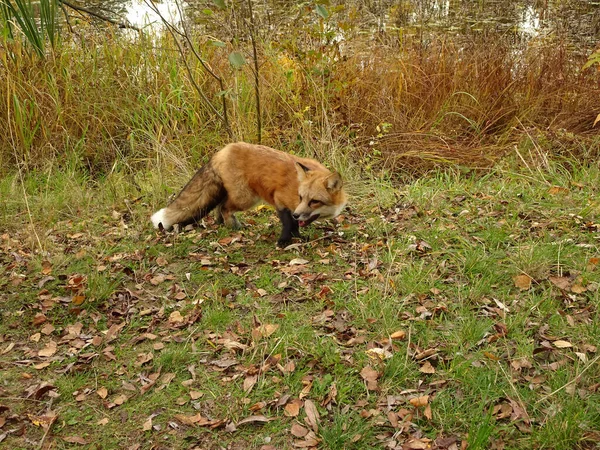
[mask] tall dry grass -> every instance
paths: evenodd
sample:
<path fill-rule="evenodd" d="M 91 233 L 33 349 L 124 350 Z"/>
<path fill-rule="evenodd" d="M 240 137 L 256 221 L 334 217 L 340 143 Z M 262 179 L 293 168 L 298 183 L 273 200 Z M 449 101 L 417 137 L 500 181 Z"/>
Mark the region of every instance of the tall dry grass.
<path fill-rule="evenodd" d="M 576 140 L 587 156 L 598 154 L 598 129 L 592 126 L 600 108 L 599 75 L 595 69 L 580 70 L 586 60 L 558 38 L 535 41 L 517 51 L 509 39 L 481 36 L 459 41 L 444 37 L 427 41 L 365 38 L 334 44 L 308 38 L 280 42 L 265 39 L 258 42 L 264 143 L 291 151 L 303 152 L 336 162 L 348 157 L 366 167 L 374 165 L 421 167 L 448 161 L 475 165 L 490 164 L 524 140 L 539 139 L 553 151 L 563 135 Z M 219 120 L 194 89 L 176 47 L 168 34 L 157 39 L 144 36 L 125 38 L 110 30 L 65 38 L 61 45 L 43 60 L 23 51 L 23 42 L 6 40 L 0 48 L 0 128 L 0 161 L 5 171 L 19 165 L 31 169 L 75 160 L 92 173 L 103 173 L 120 165 L 134 169 L 186 162 L 197 164 L 201 158 L 229 140 Z M 256 119 L 252 65 L 235 70 L 226 58 L 233 46 L 215 47 L 206 37 L 193 38 L 206 63 L 225 80 L 227 91 L 222 92 L 189 51 L 185 56 L 195 80 L 216 109 L 220 109 L 220 95 L 226 95 L 234 138 L 252 141 L 256 139 Z"/>

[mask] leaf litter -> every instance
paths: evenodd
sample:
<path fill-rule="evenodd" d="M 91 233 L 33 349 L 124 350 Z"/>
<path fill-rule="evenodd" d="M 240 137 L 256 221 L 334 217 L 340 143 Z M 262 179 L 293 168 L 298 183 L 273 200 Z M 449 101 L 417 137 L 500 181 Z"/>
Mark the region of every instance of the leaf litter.
<path fill-rule="evenodd" d="M 289 249 L 290 255 L 264 248 L 253 252 L 248 250 L 255 241 L 272 237 L 269 227 L 220 238 L 212 228 L 183 232 L 178 242 L 169 236 L 147 238 L 163 253 L 155 257 L 143 249 L 128 250 L 118 246 L 124 231 L 118 227 L 106 230 L 103 237 L 120 250 L 92 261 L 89 255 L 100 255 L 90 233 L 74 230 L 52 234 L 57 253 L 69 251 L 94 269 L 69 271 L 48 253 L 36 268 L 34 252 L 23 246 L 17 234 L 2 235 L 3 263 L 9 268 L 2 282 L 16 293 L 29 288 L 36 303 L 20 305 L 7 317 L 26 331 L 22 336 L 10 331 L 1 336 L 0 353 L 27 375 L 20 376 L 21 405 L 0 407 L 0 435 L 15 442 L 60 440 L 73 445 L 87 445 L 98 431 L 87 434 L 78 422 L 58 428 L 66 407 L 80 411 L 93 404 L 93 423 L 102 430 L 122 423 L 125 408 L 133 408 L 137 430 L 151 440 L 189 437 L 190 430 L 209 429 L 232 436 L 233 440 L 261 427 L 271 433 L 286 429 L 277 439 L 296 448 L 318 448 L 325 445 L 336 414 L 356 415 L 369 431 L 351 431 L 347 447 L 372 445 L 393 449 L 463 449 L 469 438 L 461 427 L 444 428 L 437 405 L 447 396 L 461 397 L 460 381 L 449 375 L 450 362 L 457 358 L 446 341 L 426 341 L 416 329 L 451 331 L 457 322 L 451 288 L 466 283 L 460 271 L 452 272 L 452 257 L 435 263 L 435 285 L 418 292 L 404 292 L 399 280 L 407 266 L 404 261 L 386 260 L 390 244 L 372 234 L 369 226 L 350 213 L 339 226 L 360 239 L 332 237 L 301 252 L 301 247 Z M 559 314 L 570 327 L 587 326 L 594 317 L 598 258 L 580 246 L 585 262 L 576 269 L 539 272 L 517 268 L 494 288 L 498 293 L 475 299 L 469 307 L 487 326 L 466 351 L 472 372 L 502 366 L 515 386 L 523 386 L 543 397 L 553 393 L 548 384 L 552 373 L 594 361 L 597 349 L 593 342 L 547 325 L 547 318 L 533 316 L 525 322 L 533 350 L 525 355 L 515 352 L 513 317 L 525 313 L 524 298 L 545 290 L 558 305 Z M 551 416 L 527 410 L 521 399 L 508 390 L 489 403 L 486 410 L 497 424 L 510 424 L 522 436 L 530 435 Z M 307 316 L 303 324 L 323 343 L 335 347 L 341 365 L 348 369 L 347 378 L 337 379 L 317 348 L 286 340 L 291 333 L 285 319 L 296 310 Z M 433 223 L 437 213 L 412 205 L 399 205 L 383 212 L 382 223 L 401 225 L 411 232 L 419 232 L 414 221 Z M 444 255 L 435 236 L 414 236 L 398 248 L 403 258 L 427 264 Z M 384 326 L 378 310 L 367 311 L 371 294 L 398 305 L 392 327 Z M 68 389 L 52 380 L 92 370 L 100 373 L 99 383 L 90 379 L 66 396 Z M 563 390 L 582 399 L 598 395 L 599 386 L 584 375 Z M 149 410 L 137 410 L 144 398 L 151 399 L 165 391 L 168 405 L 156 404 Z M 216 309 L 235 318 L 224 325 L 205 321 Z M 230 285 L 213 285 L 196 274 L 217 278 L 237 277 Z M 399 362 L 413 374 L 400 380 L 389 374 Z M 111 285 L 99 302 L 98 273 Z M 452 220 L 440 219 L 439 230 L 453 230 Z M 40 401 L 34 412 L 25 412 L 28 399 Z M 501 431 L 493 446 L 510 439 L 512 434 Z M 463 199 L 453 218 L 466 216 Z M 350 294 L 361 300 L 355 305 L 345 304 Z M 541 404 L 552 411 L 552 395 Z M 562 190 L 550 190 L 548 194 L 562 199 Z M 581 229 L 594 234 L 598 230 L 581 223 Z"/>

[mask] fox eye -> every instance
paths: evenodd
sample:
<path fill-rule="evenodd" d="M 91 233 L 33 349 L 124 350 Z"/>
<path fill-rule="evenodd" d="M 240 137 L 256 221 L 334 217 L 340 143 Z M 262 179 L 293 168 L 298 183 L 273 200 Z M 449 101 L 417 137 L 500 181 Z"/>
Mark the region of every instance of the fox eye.
<path fill-rule="evenodd" d="M 322 202 L 318 200 L 312 200 L 307 204 L 312 207 L 316 207 L 322 204 Z"/>

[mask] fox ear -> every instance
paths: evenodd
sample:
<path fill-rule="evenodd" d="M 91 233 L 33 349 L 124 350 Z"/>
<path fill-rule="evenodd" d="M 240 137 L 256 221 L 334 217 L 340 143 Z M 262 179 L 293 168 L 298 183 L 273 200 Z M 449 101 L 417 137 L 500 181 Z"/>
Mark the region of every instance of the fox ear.
<path fill-rule="evenodd" d="M 306 177 L 306 173 L 310 171 L 310 169 L 302 164 L 298 162 L 297 161 L 295 166 L 297 171 L 298 179 L 299 181 L 303 181 Z"/>
<path fill-rule="evenodd" d="M 325 183 L 326 181 L 326 187 L 328 191 L 332 192 L 336 192 L 340 190 L 343 186 L 343 182 L 341 177 L 339 173 L 335 172 L 326 178 Z"/>

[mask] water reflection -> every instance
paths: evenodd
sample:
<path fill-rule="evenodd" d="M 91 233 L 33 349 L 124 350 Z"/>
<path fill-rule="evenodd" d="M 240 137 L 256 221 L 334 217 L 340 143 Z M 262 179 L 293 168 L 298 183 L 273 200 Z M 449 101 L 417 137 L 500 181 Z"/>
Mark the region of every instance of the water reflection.
<path fill-rule="evenodd" d="M 600 3 L 588 0 L 481 0 L 476 2 L 472 0 L 385 0 L 373 1 L 361 0 L 349 1 L 333 0 L 328 7 L 331 12 L 330 24 L 350 23 L 354 31 L 365 32 L 395 32 L 399 30 L 406 34 L 422 34 L 424 30 L 429 33 L 448 33 L 467 36 L 479 33 L 514 33 L 520 39 L 525 39 L 549 32 L 561 32 L 563 37 L 584 48 L 592 48 L 600 39 Z M 273 30 L 272 25 L 277 24 L 274 33 L 297 26 L 299 16 L 306 22 L 307 12 L 314 22 L 320 21 L 319 15 L 309 13 L 316 3 L 300 3 L 288 0 L 263 0 L 257 3 L 254 9 L 258 21 L 266 29 Z M 161 21 L 144 0 L 101 0 L 96 7 L 114 11 L 134 25 L 158 30 L 162 29 Z M 207 33 L 218 37 L 221 32 L 217 16 L 221 13 L 212 0 L 188 0 L 181 8 L 185 18 L 206 29 Z M 164 0 L 155 4 L 164 16 L 176 23 L 183 19 L 175 0 Z M 225 4 L 232 5 L 231 1 L 225 0 Z"/>
<path fill-rule="evenodd" d="M 123 4 L 124 13 L 124 17 L 128 23 L 140 28 L 145 28 L 162 29 L 163 25 L 160 17 L 150 5 L 148 1 L 142 0 L 130 0 Z M 178 24 L 181 20 L 180 10 L 175 1 L 165 1 L 158 3 L 153 3 L 154 6 L 165 19 L 171 23 Z"/>

